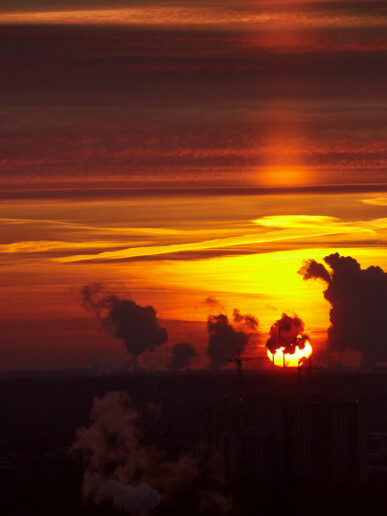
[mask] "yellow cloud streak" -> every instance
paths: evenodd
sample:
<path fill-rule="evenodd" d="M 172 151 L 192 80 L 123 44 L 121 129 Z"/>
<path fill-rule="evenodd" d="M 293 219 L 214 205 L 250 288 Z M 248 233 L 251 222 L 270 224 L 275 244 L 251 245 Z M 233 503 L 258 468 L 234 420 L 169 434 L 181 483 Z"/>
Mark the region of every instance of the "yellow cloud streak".
<path fill-rule="evenodd" d="M 343 224 L 338 218 L 326 216 L 314 215 L 283 215 L 279 216 L 265 216 L 255 220 L 253 222 L 260 225 L 268 227 L 295 228 L 309 228 L 314 226 L 318 227 L 322 225 L 334 225 Z"/>
<path fill-rule="evenodd" d="M 256 232 L 244 235 L 194 242 L 156 246 L 137 247 L 114 251 L 101 252 L 95 255 L 79 255 L 55 258 L 56 261 L 63 263 L 77 262 L 89 260 L 112 260 L 151 256 L 190 251 L 196 251 L 227 248 L 235 246 L 265 244 L 269 243 L 334 235 L 361 233 L 375 234 L 373 228 L 342 223 L 330 217 L 318 217 L 298 216 L 297 223 L 293 217 L 264 217 L 253 222 L 262 226 L 275 226 L 280 228 L 273 232 Z"/>
<path fill-rule="evenodd" d="M 84 249 L 90 248 L 91 249 L 108 247 L 122 247 L 127 245 L 127 242 L 110 242 L 100 241 L 78 242 L 48 241 L 23 241 L 21 242 L 16 242 L 8 244 L 0 244 L 0 253 L 39 253 L 54 250 L 61 250 Z"/>
<path fill-rule="evenodd" d="M 377 198 L 364 199 L 360 202 L 362 202 L 366 204 L 378 206 L 387 206 L 387 197 L 375 197 Z"/>

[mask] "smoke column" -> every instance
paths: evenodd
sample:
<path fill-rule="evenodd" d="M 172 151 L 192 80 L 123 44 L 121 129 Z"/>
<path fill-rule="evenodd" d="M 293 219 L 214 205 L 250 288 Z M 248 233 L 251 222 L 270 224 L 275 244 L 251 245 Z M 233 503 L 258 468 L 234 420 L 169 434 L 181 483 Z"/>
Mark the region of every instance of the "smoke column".
<path fill-rule="evenodd" d="M 195 347 L 191 344 L 186 342 L 182 342 L 174 345 L 172 349 L 172 356 L 171 361 L 169 365 L 171 371 L 177 371 L 185 368 L 189 366 L 192 359 L 197 356 L 197 351 Z"/>
<path fill-rule="evenodd" d="M 136 364 L 138 356 L 148 350 L 153 351 L 167 341 L 168 337 L 166 329 L 161 327 L 157 318 L 155 309 L 151 306 L 139 306 L 135 301 L 128 299 L 121 299 L 115 295 L 105 292 L 99 284 L 83 287 L 81 291 L 84 306 L 96 316 L 100 319 L 103 325 L 115 338 L 122 339 L 128 351 L 134 358 Z"/>
<path fill-rule="evenodd" d="M 281 318 L 272 325 L 270 331 L 270 336 L 266 343 L 266 346 L 271 353 L 275 354 L 276 350 L 283 347 L 285 354 L 294 354 L 297 347 L 302 350 L 305 346 L 306 341 L 308 340 L 308 336 L 303 334 L 304 330 L 304 323 L 298 316 L 291 317 L 284 313 Z"/>
<path fill-rule="evenodd" d="M 378 362 L 387 362 L 387 326 L 386 322 L 387 306 L 387 274 L 379 267 L 372 266 L 362 270 L 360 265 L 354 258 L 341 256 L 336 253 L 323 258 L 329 269 L 314 260 L 306 260 L 299 272 L 305 280 L 314 279 L 319 279 L 328 284 L 323 296 L 331 304 L 330 317 L 331 326 L 328 330 L 328 344 L 330 350 L 342 351 L 347 348 L 361 352 L 363 365 L 368 367 Z"/>
<path fill-rule="evenodd" d="M 258 321 L 252 315 L 242 315 L 236 308 L 233 313 L 233 319 L 237 329 L 234 328 L 226 315 L 222 314 L 208 317 L 207 327 L 209 336 L 208 346 L 206 351 L 210 359 L 210 367 L 213 369 L 219 369 L 228 364 L 228 360 L 236 356 L 238 352 L 243 353 L 247 345 L 252 334 L 257 334 Z"/>

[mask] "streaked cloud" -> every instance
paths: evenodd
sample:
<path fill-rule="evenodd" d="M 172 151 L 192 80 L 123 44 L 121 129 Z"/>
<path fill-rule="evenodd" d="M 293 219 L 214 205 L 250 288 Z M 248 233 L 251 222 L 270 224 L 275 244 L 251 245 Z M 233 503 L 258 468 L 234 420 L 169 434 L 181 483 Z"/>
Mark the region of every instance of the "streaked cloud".
<path fill-rule="evenodd" d="M 256 225 L 275 230 L 271 231 L 263 230 L 226 238 L 222 238 L 177 244 L 135 247 L 113 251 L 107 251 L 96 254 L 77 255 L 54 258 L 54 260 L 63 263 L 67 263 L 96 260 L 100 261 L 111 260 L 120 260 L 169 254 L 183 252 L 192 252 L 215 249 L 225 249 L 237 246 L 257 246 L 293 240 L 314 239 L 321 237 L 329 237 L 335 235 L 341 235 L 341 242 L 356 235 L 359 240 L 372 236 L 376 236 L 376 229 L 385 228 L 376 221 L 357 223 L 348 223 L 332 217 L 299 215 L 289 216 L 265 217 L 253 221 Z"/>
<path fill-rule="evenodd" d="M 278 3 L 270 2 L 212 3 L 210 9 L 201 2 L 184 1 L 167 5 L 163 2 L 131 2 L 131 8 L 106 9 L 106 2 L 97 2 L 77 8 L 75 2 L 63 9 L 63 4 L 35 4 L 29 13 L 19 7 L 12 15 L 2 10 L 1 16 L 9 21 L 0 26 L 6 52 L 2 53 L 0 66 L 6 71 L 0 85 L 5 124 L 0 133 L 0 182 L 18 182 L 27 190 L 37 181 L 47 182 L 47 193 L 60 185 L 64 196 L 78 180 L 105 181 L 107 188 L 126 180 L 133 185 L 238 186 L 242 185 L 267 187 L 369 183 L 383 183 L 387 162 L 385 143 L 386 135 L 385 67 L 386 49 L 385 27 L 387 18 L 383 3 L 350 2 Z M 107 19 L 135 24 L 130 28 L 104 25 Z M 25 16 L 32 24 L 17 25 Z"/>
<path fill-rule="evenodd" d="M 5 253 L 43 253 L 49 251 L 60 251 L 81 249 L 85 250 L 88 249 L 118 247 L 127 245 L 126 243 L 122 243 L 101 241 L 74 242 L 52 241 L 24 241 L 22 242 L 16 242 L 8 244 L 0 244 L 0 254 Z"/>
<path fill-rule="evenodd" d="M 378 206 L 387 206 L 387 197 L 373 197 L 375 198 L 363 199 L 362 200 L 363 203 Z"/>
<path fill-rule="evenodd" d="M 102 25 L 165 26 L 170 28 L 185 29 L 195 27 L 208 29 L 212 27 L 221 28 L 227 28 L 231 26 L 237 29 L 263 29 L 272 30 L 276 28 L 286 27 L 295 29 L 306 28 L 337 28 L 362 27 L 373 28 L 386 26 L 387 21 L 374 15 L 357 10 L 338 9 L 331 11 L 325 9 L 320 5 L 315 10 L 298 12 L 293 9 L 270 9 L 269 4 L 258 10 L 253 6 L 244 5 L 236 7 L 228 5 L 224 8 L 217 6 L 213 8 L 209 7 L 195 6 L 190 3 L 184 6 L 176 6 L 166 5 L 162 6 L 146 5 L 142 8 L 137 6 L 129 8 L 95 9 L 17 12 L 4 12 L 0 14 L 0 23 L 27 24 L 85 24 Z"/>

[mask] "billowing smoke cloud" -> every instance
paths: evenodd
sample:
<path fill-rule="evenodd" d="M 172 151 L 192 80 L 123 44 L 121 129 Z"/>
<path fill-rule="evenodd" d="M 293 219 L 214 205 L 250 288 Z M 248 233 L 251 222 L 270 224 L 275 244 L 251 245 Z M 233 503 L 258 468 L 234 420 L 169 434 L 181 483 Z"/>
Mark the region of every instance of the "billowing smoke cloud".
<path fill-rule="evenodd" d="M 328 283 L 330 282 L 331 278 L 330 274 L 324 266 L 324 265 L 317 262 L 313 259 L 305 261 L 303 265 L 299 271 L 299 274 L 301 274 L 305 280 L 314 278 L 315 279 L 320 279 Z"/>
<path fill-rule="evenodd" d="M 82 457 L 85 468 L 83 478 L 82 490 L 85 499 L 98 503 L 109 501 L 118 509 L 123 509 L 135 514 L 145 515 L 160 506 L 173 506 L 175 511 L 179 513 L 179 504 L 188 503 L 191 511 L 196 507 L 196 514 L 226 514 L 230 512 L 228 501 L 216 484 L 215 478 L 209 483 L 208 478 L 204 478 L 204 486 L 200 485 L 199 469 L 194 459 L 186 454 L 175 460 L 171 461 L 159 450 L 139 428 L 140 415 L 133 407 L 130 396 L 125 392 L 109 392 L 102 399 L 94 398 L 89 418 L 89 426 L 78 429 L 72 448 L 72 452 Z M 207 506 L 211 499 L 211 513 L 200 509 Z M 211 489 L 205 487 L 211 483 Z M 183 514 L 184 507 L 180 507 Z"/>
<path fill-rule="evenodd" d="M 230 323 L 227 316 L 223 314 L 213 316 L 209 316 L 207 325 L 209 336 L 209 340 L 207 349 L 207 353 L 210 359 L 210 367 L 213 369 L 219 369 L 228 364 L 228 360 L 234 358 L 240 351 L 241 355 L 244 352 L 252 333 L 256 333 L 258 325 L 258 321 L 251 315 L 242 316 L 236 308 L 233 313 L 233 317 L 237 330 Z"/>
<path fill-rule="evenodd" d="M 308 336 L 303 334 L 304 330 L 304 322 L 297 316 L 292 317 L 284 313 L 279 320 L 278 320 L 271 326 L 270 333 L 270 338 L 266 341 L 266 346 L 272 354 L 275 354 L 276 350 L 283 347 L 285 354 L 294 354 L 297 347 L 302 350 L 305 346 L 306 341 L 308 340 Z"/>
<path fill-rule="evenodd" d="M 387 306 L 387 273 L 380 268 L 372 266 L 366 269 L 361 269 L 360 265 L 354 258 L 341 256 L 336 253 L 323 258 L 330 269 L 329 272 L 323 264 L 310 260 L 305 262 L 299 272 L 305 279 L 316 278 L 327 282 L 327 288 L 324 292 L 325 299 L 331 304 L 330 317 L 331 325 L 328 331 L 328 342 L 330 350 L 342 351 L 347 348 L 361 352 L 363 357 L 363 365 L 370 365 L 378 361 L 382 362 L 387 360 L 387 326 L 386 322 Z"/>
<path fill-rule="evenodd" d="M 122 339 L 129 353 L 133 355 L 135 361 L 140 354 L 148 350 L 153 351 L 167 341 L 168 337 L 166 329 L 161 327 L 157 318 L 155 309 L 151 306 L 139 306 L 135 301 L 128 299 L 120 299 L 118 296 L 105 292 L 100 285 L 96 284 L 83 287 L 81 291 L 84 306 L 98 317 L 102 322 L 104 326 L 115 338 Z"/>
<path fill-rule="evenodd" d="M 173 371 L 177 371 L 185 368 L 189 366 L 193 358 L 197 356 L 197 351 L 195 347 L 190 343 L 186 342 L 182 342 L 174 345 L 172 349 L 172 356 L 170 364 L 170 369 Z"/>

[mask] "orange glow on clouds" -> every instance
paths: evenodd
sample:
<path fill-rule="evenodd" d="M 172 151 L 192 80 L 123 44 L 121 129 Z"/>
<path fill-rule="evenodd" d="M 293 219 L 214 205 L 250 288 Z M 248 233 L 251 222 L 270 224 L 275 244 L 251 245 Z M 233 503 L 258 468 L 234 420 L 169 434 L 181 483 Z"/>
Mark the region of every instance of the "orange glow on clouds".
<path fill-rule="evenodd" d="M 270 167 L 265 167 L 260 175 L 259 183 L 265 186 L 279 187 L 286 186 L 295 186 L 308 184 L 308 174 L 304 167 L 296 166 L 274 166 Z"/>
<path fill-rule="evenodd" d="M 254 5 L 250 8 L 240 9 L 240 6 L 210 7 L 181 7 L 171 6 L 157 7 L 148 5 L 144 7 L 138 7 L 103 9 L 90 9 L 45 11 L 5 12 L 0 15 L 0 23 L 7 24 L 17 23 L 36 24 L 68 24 L 125 25 L 161 26 L 180 28 L 213 26 L 217 28 L 230 26 L 249 29 L 257 28 L 269 30 L 284 28 L 292 28 L 298 30 L 305 28 L 317 28 L 324 27 L 328 28 L 373 27 L 386 27 L 386 20 L 381 17 L 364 16 L 358 13 L 349 12 L 334 16 L 322 10 L 316 13 L 305 13 L 294 12 L 290 10 L 278 11 L 268 8 L 257 11 Z"/>

